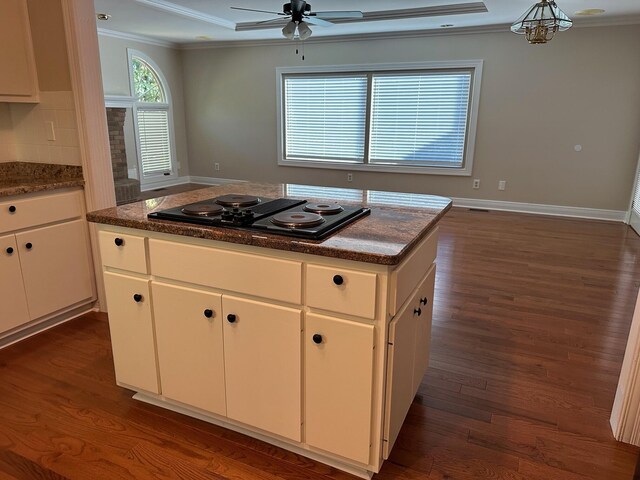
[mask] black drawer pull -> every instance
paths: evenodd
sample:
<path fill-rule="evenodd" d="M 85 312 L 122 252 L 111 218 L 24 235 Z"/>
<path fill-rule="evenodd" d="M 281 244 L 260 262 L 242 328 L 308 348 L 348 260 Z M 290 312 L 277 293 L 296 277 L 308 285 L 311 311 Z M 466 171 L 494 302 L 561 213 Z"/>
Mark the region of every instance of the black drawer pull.
<path fill-rule="evenodd" d="M 8 255 L 12 255 L 14 251 L 13 247 L 8 247 L 7 249 L 6 247 L 6 252 Z"/>
<path fill-rule="evenodd" d="M 135 294 L 134 293 L 133 298 L 136 303 L 140 303 L 143 299 L 143 296 L 140 294 Z"/>
<path fill-rule="evenodd" d="M 227 317 L 227 321 L 230 323 L 235 323 L 237 319 L 236 315 L 234 314 L 228 314 Z"/>
<path fill-rule="evenodd" d="M 203 313 L 206 318 L 213 318 L 214 314 L 214 311 L 211 309 L 205 309 Z"/>
<path fill-rule="evenodd" d="M 25 244 L 25 246 L 27 250 L 31 250 L 33 247 L 32 243 L 29 242 Z"/>
<path fill-rule="evenodd" d="M 316 344 L 320 344 L 323 342 L 323 338 L 322 335 L 318 334 L 314 334 L 312 337 L 313 342 Z"/>
<path fill-rule="evenodd" d="M 121 238 L 115 238 L 114 242 L 116 246 L 118 246 L 119 247 L 124 245 L 124 240 Z"/>
<path fill-rule="evenodd" d="M 340 275 L 335 275 L 333 278 L 333 282 L 334 284 L 339 286 L 343 284 L 344 282 L 344 280 L 342 276 Z"/>
<path fill-rule="evenodd" d="M 15 213 L 17 209 L 16 206 L 12 205 L 8 207 L 8 209 L 10 213 Z"/>
<path fill-rule="evenodd" d="M 414 309 L 414 315 L 421 316 L 421 312 L 422 314 L 421 308 L 417 307 L 419 308 Z"/>
<path fill-rule="evenodd" d="M 427 305 L 428 301 L 428 298 L 426 297 L 424 297 L 420 299 L 420 304 L 425 305 Z"/>

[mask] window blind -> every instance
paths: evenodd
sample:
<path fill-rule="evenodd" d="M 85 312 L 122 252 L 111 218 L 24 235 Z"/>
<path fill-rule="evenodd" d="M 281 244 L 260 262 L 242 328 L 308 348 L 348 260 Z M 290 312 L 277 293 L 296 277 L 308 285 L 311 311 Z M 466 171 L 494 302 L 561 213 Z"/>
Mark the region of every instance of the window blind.
<path fill-rule="evenodd" d="M 472 71 L 462 71 L 460 72 L 426 72 L 414 74 L 404 74 L 377 75 L 373 76 L 370 151 L 370 163 L 383 164 L 422 165 L 446 167 L 462 167 L 464 162 L 465 141 L 467 129 Z"/>
<path fill-rule="evenodd" d="M 172 169 L 168 111 L 160 109 L 143 109 L 139 107 L 137 113 L 142 172 L 145 177 L 170 173 Z"/>
<path fill-rule="evenodd" d="M 284 78 L 284 112 L 285 158 L 289 160 L 297 159 L 323 161 L 363 162 L 366 124 L 367 75 L 350 75 L 348 76 L 290 76 Z"/>

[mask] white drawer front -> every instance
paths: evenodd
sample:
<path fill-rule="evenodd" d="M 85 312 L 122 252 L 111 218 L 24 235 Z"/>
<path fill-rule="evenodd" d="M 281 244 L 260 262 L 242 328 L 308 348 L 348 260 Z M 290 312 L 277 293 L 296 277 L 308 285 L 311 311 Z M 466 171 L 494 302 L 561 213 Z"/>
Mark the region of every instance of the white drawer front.
<path fill-rule="evenodd" d="M 146 238 L 133 235 L 102 231 L 99 231 L 99 242 L 102 262 L 104 266 L 145 274 L 147 274 L 148 270 L 146 256 Z"/>
<path fill-rule="evenodd" d="M 302 263 L 207 247 L 150 239 L 149 243 L 151 275 L 236 292 L 297 304 L 301 304 Z"/>
<path fill-rule="evenodd" d="M 54 222 L 81 217 L 83 213 L 83 200 L 81 190 L 63 193 L 27 198 L 18 197 L 13 200 L 4 201 L 0 203 L 0 233 L 18 230 Z"/>
<path fill-rule="evenodd" d="M 310 307 L 371 319 L 375 318 L 377 276 L 375 273 L 360 272 L 352 270 L 342 269 L 338 267 L 329 267 L 314 265 L 307 265 L 306 272 L 306 303 Z"/>

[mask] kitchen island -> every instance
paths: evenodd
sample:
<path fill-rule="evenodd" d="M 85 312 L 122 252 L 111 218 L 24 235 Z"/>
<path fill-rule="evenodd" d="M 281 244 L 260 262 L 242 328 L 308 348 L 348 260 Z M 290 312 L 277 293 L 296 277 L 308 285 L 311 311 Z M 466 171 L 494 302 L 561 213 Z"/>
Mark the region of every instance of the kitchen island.
<path fill-rule="evenodd" d="M 428 364 L 437 241 L 437 223 L 451 206 L 451 200 L 434 196 L 305 186 L 240 183 L 202 189 L 90 213 L 87 220 L 99 223 L 99 236 L 117 383 L 136 392 L 135 398 L 236 430 L 363 477 L 377 473 L 392 448 Z M 231 228 L 213 227 L 146 218 L 149 213 L 233 193 L 272 198 L 293 198 L 370 207 L 371 213 L 320 241 Z"/>

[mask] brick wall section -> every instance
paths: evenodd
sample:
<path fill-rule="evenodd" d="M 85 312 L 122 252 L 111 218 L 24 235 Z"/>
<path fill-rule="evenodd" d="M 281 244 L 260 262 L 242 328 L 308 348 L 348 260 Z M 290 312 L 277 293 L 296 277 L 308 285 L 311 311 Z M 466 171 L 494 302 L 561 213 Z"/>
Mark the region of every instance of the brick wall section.
<path fill-rule="evenodd" d="M 124 127 L 126 112 L 126 108 L 107 108 L 107 117 L 109 136 L 114 181 L 126 178 L 128 178 L 126 151 L 124 135 Z"/>
<path fill-rule="evenodd" d="M 140 185 L 138 180 L 128 178 L 128 172 L 124 131 L 124 125 L 126 117 L 126 108 L 114 108 L 106 107 L 109 136 L 114 184 L 116 196 L 116 200 L 118 204 L 126 203 L 136 199 L 140 193 Z"/>

